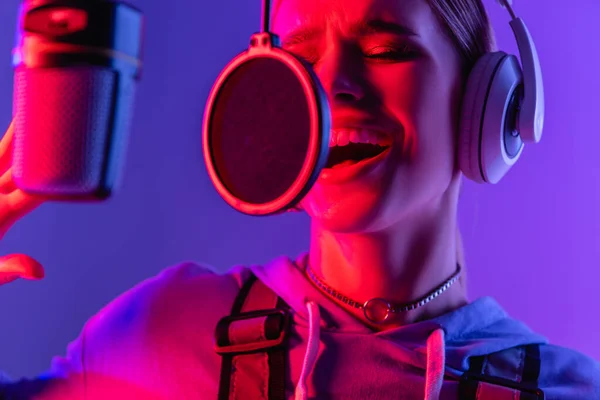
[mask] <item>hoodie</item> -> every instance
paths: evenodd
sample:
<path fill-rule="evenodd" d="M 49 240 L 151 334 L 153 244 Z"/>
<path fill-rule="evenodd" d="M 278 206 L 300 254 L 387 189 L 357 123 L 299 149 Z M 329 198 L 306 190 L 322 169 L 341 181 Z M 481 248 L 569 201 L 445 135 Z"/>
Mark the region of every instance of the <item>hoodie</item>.
<path fill-rule="evenodd" d="M 229 313 L 240 288 L 252 273 L 286 302 L 292 309 L 291 335 L 288 344 L 288 367 L 286 371 L 286 399 L 293 399 L 456 399 L 459 379 L 469 368 L 469 357 L 486 355 L 528 344 L 540 344 L 541 367 L 539 385 L 549 399 L 600 399 L 600 363 L 572 350 L 549 344 L 545 338 L 534 333 L 523 323 L 513 319 L 490 297 L 481 298 L 442 316 L 382 332 L 374 332 L 316 289 L 305 275 L 307 253 L 294 260 L 282 256 L 265 265 L 237 266 L 224 273 L 216 273 L 208 266 L 186 263 L 169 268 L 133 288 L 113 301 L 86 323 L 79 337 L 69 345 L 65 356 L 53 358 L 50 370 L 36 378 L 4 382 L 0 387 L 1 399 L 60 399 L 217 399 L 221 359 L 214 349 L 214 330 L 218 321 Z M 507 364 L 518 364 L 518 358 L 505 351 Z"/>

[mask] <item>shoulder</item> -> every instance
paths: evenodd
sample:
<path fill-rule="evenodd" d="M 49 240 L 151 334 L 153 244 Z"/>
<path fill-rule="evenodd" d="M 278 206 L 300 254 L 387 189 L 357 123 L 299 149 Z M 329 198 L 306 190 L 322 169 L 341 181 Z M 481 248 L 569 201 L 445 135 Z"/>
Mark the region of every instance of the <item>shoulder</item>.
<path fill-rule="evenodd" d="M 186 262 L 166 269 L 156 276 L 140 283 L 114 300 L 87 322 L 82 334 L 85 343 L 87 367 L 94 365 L 126 366 L 128 361 L 136 365 L 142 360 L 148 361 L 168 358 L 186 351 L 197 351 L 211 353 L 212 338 L 216 324 L 223 317 L 229 314 L 236 295 L 250 273 L 249 269 L 240 266 L 234 267 L 225 273 L 218 273 L 208 266 L 190 262 Z"/>
<path fill-rule="evenodd" d="M 214 318 L 217 322 L 223 313 L 227 314 L 241 286 L 250 274 L 249 269 L 240 266 L 234 267 L 225 273 L 219 273 L 207 265 L 189 262 L 185 262 L 165 269 L 159 274 L 140 283 L 112 301 L 89 321 L 87 329 L 100 329 L 104 327 L 116 331 L 136 329 L 153 330 L 168 323 L 199 321 Z"/>
<path fill-rule="evenodd" d="M 10 389 L 20 393 L 44 390 L 43 400 L 53 398 L 51 393 L 61 393 L 60 398 L 81 398 L 80 393 L 84 389 L 91 399 L 106 399 L 118 392 L 126 398 L 162 399 L 183 398 L 198 390 L 210 391 L 217 387 L 220 359 L 213 348 L 213 333 L 218 320 L 228 314 L 240 287 L 250 274 L 249 269 L 244 267 L 234 267 L 226 273 L 216 273 L 209 266 L 186 262 L 166 269 L 156 276 L 142 282 L 115 299 L 102 309 L 86 323 L 79 337 L 69 345 L 65 357 L 54 357 L 50 371 L 41 379 L 12 385 Z M 70 397 L 62 395 L 70 391 L 77 394 Z M 197 376 L 204 377 L 199 383 Z"/>
<path fill-rule="evenodd" d="M 572 349 L 552 344 L 540 345 L 541 364 L 539 384 L 544 390 L 548 399 L 596 399 L 600 398 L 600 363 L 592 358 Z"/>

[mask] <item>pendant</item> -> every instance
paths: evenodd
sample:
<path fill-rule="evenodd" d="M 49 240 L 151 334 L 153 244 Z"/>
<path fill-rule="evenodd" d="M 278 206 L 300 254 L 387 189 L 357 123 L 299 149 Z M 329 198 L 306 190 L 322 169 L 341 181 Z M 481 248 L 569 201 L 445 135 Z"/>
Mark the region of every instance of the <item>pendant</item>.
<path fill-rule="evenodd" d="M 385 300 L 380 298 L 374 298 L 365 302 L 363 306 L 363 311 L 366 319 L 373 323 L 382 323 L 386 321 L 394 311 L 394 310 L 391 304 Z"/>

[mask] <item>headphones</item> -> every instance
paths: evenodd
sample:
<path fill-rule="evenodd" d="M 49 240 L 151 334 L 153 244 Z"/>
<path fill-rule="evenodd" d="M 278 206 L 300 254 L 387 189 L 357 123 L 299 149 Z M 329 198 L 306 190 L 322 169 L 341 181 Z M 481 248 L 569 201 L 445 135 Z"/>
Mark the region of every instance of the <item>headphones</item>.
<path fill-rule="evenodd" d="M 522 70 L 516 57 L 501 51 L 487 53 L 477 61 L 467 80 L 460 118 L 458 154 L 460 168 L 467 178 L 478 183 L 496 183 L 502 178 L 521 156 L 525 142 L 537 143 L 541 140 L 544 118 L 544 98 L 541 68 L 533 40 L 524 22 L 514 14 L 510 0 L 496 0 L 500 5 L 508 10 L 512 19 L 510 23 L 516 39 L 522 64 Z"/>

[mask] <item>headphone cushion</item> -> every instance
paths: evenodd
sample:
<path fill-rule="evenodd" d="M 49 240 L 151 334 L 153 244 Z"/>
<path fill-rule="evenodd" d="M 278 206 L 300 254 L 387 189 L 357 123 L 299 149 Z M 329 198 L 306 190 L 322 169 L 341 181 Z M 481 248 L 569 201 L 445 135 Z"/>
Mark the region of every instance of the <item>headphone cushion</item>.
<path fill-rule="evenodd" d="M 476 63 L 469 75 L 464 93 L 459 126 L 458 161 L 462 172 L 468 179 L 481 183 L 486 182 L 484 171 L 481 170 L 481 157 L 480 146 L 482 139 L 482 120 L 484 116 L 489 90 L 498 66 L 507 55 L 504 51 L 484 54 Z"/>

